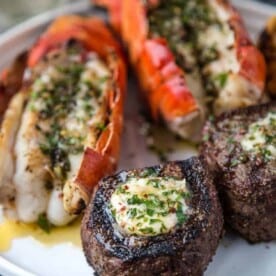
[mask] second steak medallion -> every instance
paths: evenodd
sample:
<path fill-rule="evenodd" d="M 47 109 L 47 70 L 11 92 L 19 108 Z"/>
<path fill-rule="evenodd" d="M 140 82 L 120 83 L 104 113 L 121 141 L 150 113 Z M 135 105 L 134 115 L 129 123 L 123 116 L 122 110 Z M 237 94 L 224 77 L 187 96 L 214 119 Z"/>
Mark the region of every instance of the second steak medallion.
<path fill-rule="evenodd" d="M 215 182 L 219 191 L 224 209 L 226 222 L 248 240 L 252 242 L 265 241 L 276 239 L 276 173 L 275 169 L 276 155 L 276 101 L 269 104 L 251 107 L 224 114 L 213 122 L 209 122 L 204 129 L 204 136 L 205 140 L 201 151 L 206 158 L 210 167 L 212 168 L 216 175 Z"/>

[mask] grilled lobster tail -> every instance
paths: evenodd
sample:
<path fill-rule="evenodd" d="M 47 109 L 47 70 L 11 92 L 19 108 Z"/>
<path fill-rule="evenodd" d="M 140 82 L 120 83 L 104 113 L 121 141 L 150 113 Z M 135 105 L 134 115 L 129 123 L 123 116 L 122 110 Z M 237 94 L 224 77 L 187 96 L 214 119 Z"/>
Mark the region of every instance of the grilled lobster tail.
<path fill-rule="evenodd" d="M 54 21 L 29 52 L 26 62 L 18 62 L 10 69 L 3 73 L 3 80 L 0 86 L 0 97 L 5 98 L 6 104 L 0 107 L 0 112 L 5 111 L 1 127 L 0 148 L 0 180 L 1 202 L 5 201 L 2 195 L 9 199 L 15 198 L 15 206 L 19 220 L 26 222 L 35 222 L 42 216 L 46 215 L 47 219 L 54 225 L 64 225 L 71 221 L 86 205 L 94 188 L 102 177 L 114 171 L 118 160 L 123 119 L 123 105 L 126 82 L 126 73 L 124 59 L 119 45 L 101 20 L 94 18 L 85 18 L 73 15 L 60 17 Z M 26 68 L 29 72 L 28 76 L 23 80 L 23 75 Z M 8 99 L 15 94 L 7 107 Z M 15 74 L 12 80 L 11 73 Z M 15 156 L 13 161 L 13 151 Z"/>
<path fill-rule="evenodd" d="M 70 213 L 78 213 L 87 205 L 91 193 L 100 178 L 109 173 L 115 170 L 119 154 L 120 138 L 122 127 L 123 100 L 126 82 L 125 77 L 126 72 L 123 57 L 120 47 L 102 21 L 94 18 L 88 18 L 86 19 L 74 16 L 67 16 L 59 18 L 55 21 L 41 38 L 31 51 L 29 58 L 29 66 L 32 67 L 51 49 L 62 43 L 73 39 L 83 44 L 86 49 L 96 52 L 99 56 L 105 60 L 109 68 L 112 72 L 112 82 L 109 87 L 107 103 L 107 114 L 108 112 L 107 124 L 93 147 L 88 146 L 85 150 L 78 174 L 72 181 L 67 182 L 64 188 L 64 207 Z"/>
<path fill-rule="evenodd" d="M 270 97 L 276 98 L 276 17 L 274 14 L 268 21 L 265 29 L 261 34 L 260 38 L 259 39 L 259 47 L 263 54 L 264 54 L 267 65 L 266 91 L 272 96 Z"/>
<path fill-rule="evenodd" d="M 115 28 L 119 31 L 128 48 L 131 60 L 138 74 L 140 82 L 154 119 L 162 118 L 166 123 L 168 127 L 182 136 L 195 139 L 195 134 L 201 126 L 208 109 L 215 114 L 231 109 L 255 104 L 262 101 L 265 75 L 265 63 L 262 55 L 252 44 L 237 11 L 226 1 L 216 0 L 176 1 L 165 1 L 161 0 L 143 1 L 138 0 L 130 1 L 119 1 L 95 0 L 98 4 L 108 8 Z"/>

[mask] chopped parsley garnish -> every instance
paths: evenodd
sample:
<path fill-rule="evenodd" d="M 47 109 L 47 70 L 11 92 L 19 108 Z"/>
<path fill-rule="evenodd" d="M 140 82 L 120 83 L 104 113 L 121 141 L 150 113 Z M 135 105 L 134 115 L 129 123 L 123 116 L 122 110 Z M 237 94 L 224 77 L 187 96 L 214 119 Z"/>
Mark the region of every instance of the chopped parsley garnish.
<path fill-rule="evenodd" d="M 101 131 L 104 131 L 106 128 L 106 124 L 102 123 L 98 123 L 96 126 L 97 129 Z"/>
<path fill-rule="evenodd" d="M 221 73 L 217 75 L 214 78 L 215 83 L 218 83 L 219 88 L 224 88 L 227 82 L 228 78 L 228 73 Z"/>
<path fill-rule="evenodd" d="M 151 168 L 147 168 L 145 169 L 140 173 L 140 177 L 146 177 L 158 175 L 158 173 L 155 169 Z"/>
<path fill-rule="evenodd" d="M 46 215 L 47 214 L 40 214 L 37 221 L 37 225 L 45 232 L 49 234 L 53 226 L 52 225 L 49 221 Z"/>
<path fill-rule="evenodd" d="M 239 163 L 240 165 L 240 161 L 237 159 L 232 159 L 231 162 L 230 166 L 232 167 L 236 167 Z"/>
<path fill-rule="evenodd" d="M 179 204 L 176 211 L 177 221 L 178 219 L 178 224 L 182 225 L 182 224 L 186 222 L 187 218 L 187 216 L 183 213 L 182 206 Z"/>
<path fill-rule="evenodd" d="M 160 188 L 161 187 L 161 183 L 160 179 L 150 179 L 149 181 L 148 179 L 147 185 L 150 185 L 156 188 Z"/>
<path fill-rule="evenodd" d="M 233 136 L 229 136 L 227 140 L 228 145 L 229 144 L 233 144 L 235 141 L 234 137 Z"/>

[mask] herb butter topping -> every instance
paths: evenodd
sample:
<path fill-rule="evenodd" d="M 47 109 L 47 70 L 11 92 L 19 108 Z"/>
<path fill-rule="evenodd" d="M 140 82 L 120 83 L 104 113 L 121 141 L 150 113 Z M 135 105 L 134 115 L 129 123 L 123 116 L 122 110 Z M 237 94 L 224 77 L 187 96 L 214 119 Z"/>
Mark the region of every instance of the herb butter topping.
<path fill-rule="evenodd" d="M 248 133 L 244 137 L 241 142 L 241 144 L 244 150 L 256 154 L 261 154 L 263 158 L 267 161 L 275 159 L 276 155 L 276 112 L 269 112 L 266 117 L 254 123 L 249 126 Z"/>
<path fill-rule="evenodd" d="M 185 179 L 177 180 L 171 177 L 157 177 L 149 176 L 142 178 L 131 177 L 126 182 L 119 185 L 111 196 L 110 204 L 110 208 L 112 215 L 122 232 L 129 234 L 141 236 L 155 236 L 161 234 L 167 233 L 177 225 L 181 225 L 186 222 L 189 210 L 185 200 L 191 196 L 187 189 Z"/>

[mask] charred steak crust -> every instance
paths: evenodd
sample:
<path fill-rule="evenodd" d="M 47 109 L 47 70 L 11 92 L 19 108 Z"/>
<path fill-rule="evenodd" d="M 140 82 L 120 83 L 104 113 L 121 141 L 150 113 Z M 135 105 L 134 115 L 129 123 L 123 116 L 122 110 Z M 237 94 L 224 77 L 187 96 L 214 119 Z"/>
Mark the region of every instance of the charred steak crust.
<path fill-rule="evenodd" d="M 192 158 L 185 161 L 170 162 L 164 165 L 149 168 L 158 172 L 158 176 L 171 176 L 179 178 L 185 178 L 192 195 L 189 204 L 195 211 L 180 228 L 176 228 L 167 234 L 151 237 L 143 237 L 119 235 L 114 230 L 114 222 L 107 211 L 109 200 L 114 190 L 119 183 L 124 181 L 129 174 L 137 176 L 141 175 L 146 169 L 127 171 L 123 171 L 114 176 L 107 177 L 101 181 L 98 191 L 95 193 L 87 210 L 82 223 L 81 233 L 83 246 L 87 260 L 94 268 L 99 275 L 202 275 L 215 252 L 217 247 L 222 233 L 223 224 L 222 211 L 217 196 L 212 177 L 207 168 L 205 161 L 201 158 Z"/>
<path fill-rule="evenodd" d="M 213 121 L 208 122 L 204 128 L 203 133 L 206 141 L 201 145 L 201 153 L 206 159 L 210 167 L 215 173 L 215 180 L 221 199 L 225 214 L 225 221 L 234 229 L 250 242 L 268 241 L 276 239 L 276 184 L 275 159 L 267 162 L 260 157 L 253 157 L 244 151 L 239 141 L 247 131 L 250 124 L 266 116 L 270 111 L 276 112 L 276 102 L 270 103 L 238 110 L 224 114 Z"/>

